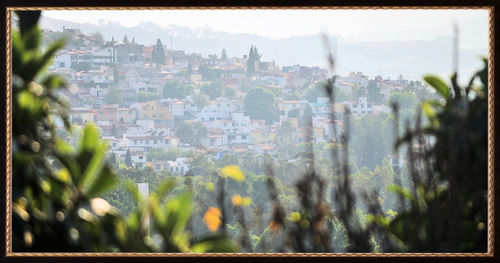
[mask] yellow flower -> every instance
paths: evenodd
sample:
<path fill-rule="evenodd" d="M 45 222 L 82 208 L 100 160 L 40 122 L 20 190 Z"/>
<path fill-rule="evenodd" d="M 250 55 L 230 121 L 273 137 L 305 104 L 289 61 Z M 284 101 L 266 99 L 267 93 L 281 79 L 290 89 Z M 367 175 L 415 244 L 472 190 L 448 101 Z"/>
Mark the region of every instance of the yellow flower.
<path fill-rule="evenodd" d="M 301 214 L 298 212 L 292 212 L 290 216 L 290 220 L 294 222 L 298 222 L 301 218 Z"/>
<path fill-rule="evenodd" d="M 243 198 L 239 195 L 234 195 L 232 198 L 232 204 L 238 206 L 242 205 Z"/>
<path fill-rule="evenodd" d="M 237 165 L 229 165 L 231 166 L 226 166 L 222 168 L 222 177 L 229 177 L 235 180 L 240 182 L 244 180 L 245 178 L 244 174 L 243 173 Z"/>
<path fill-rule="evenodd" d="M 242 205 L 244 206 L 248 206 L 252 203 L 252 199 L 249 197 L 243 197 L 242 201 Z"/>
<path fill-rule="evenodd" d="M 211 232 L 216 232 L 218 229 L 221 223 L 220 216 L 221 212 L 220 211 L 217 207 L 209 207 L 209 208 L 205 214 L 204 215 L 203 219 L 208 228 Z"/>
<path fill-rule="evenodd" d="M 212 182 L 208 182 L 205 186 L 207 191 L 214 191 L 215 189 L 214 184 Z"/>

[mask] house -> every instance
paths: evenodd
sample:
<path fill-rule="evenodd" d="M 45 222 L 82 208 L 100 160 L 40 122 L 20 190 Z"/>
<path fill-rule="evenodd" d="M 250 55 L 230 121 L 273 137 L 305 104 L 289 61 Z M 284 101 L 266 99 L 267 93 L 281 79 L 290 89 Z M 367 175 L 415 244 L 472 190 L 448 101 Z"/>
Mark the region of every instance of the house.
<path fill-rule="evenodd" d="M 239 103 L 237 103 L 233 100 L 227 98 L 221 97 L 215 100 L 210 102 L 208 105 L 201 109 L 201 110 L 198 114 L 198 119 L 203 122 L 226 119 L 231 119 L 232 113 L 238 111 L 242 110 L 242 105 Z"/>
<path fill-rule="evenodd" d="M 255 154 L 262 155 L 271 154 L 276 151 L 277 147 L 274 145 L 266 144 L 263 144 L 259 145 L 252 145 L 248 146 L 248 149 L 252 150 Z"/>
<path fill-rule="evenodd" d="M 118 105 L 116 104 L 112 104 L 114 105 L 104 105 L 99 109 L 96 110 L 96 121 L 107 121 L 111 123 L 116 123 L 117 121 L 116 116 Z"/>
<path fill-rule="evenodd" d="M 334 139 L 334 128 L 330 119 L 322 117 L 313 117 L 312 119 L 312 123 L 313 127 L 317 129 L 318 128 L 322 130 L 322 132 L 317 134 L 316 135 L 316 136 L 323 135 L 323 138 L 317 137 L 316 137 L 315 141 L 319 142 L 320 141 L 329 141 L 333 139 Z M 343 133 L 343 121 L 339 120 L 335 120 L 335 132 L 337 137 L 339 137 L 339 135 Z"/>
<path fill-rule="evenodd" d="M 137 121 L 138 113 L 136 108 L 117 108 L 116 113 L 116 119 L 118 122 L 119 123 L 135 123 L 136 119 Z"/>
<path fill-rule="evenodd" d="M 64 51 L 55 56 L 54 60 L 55 66 L 56 64 L 56 69 L 61 68 L 72 68 L 76 66 L 78 64 L 88 64 L 88 66 L 91 66 L 92 62 L 92 55 L 91 51 L 87 50 L 72 50 L 68 51 Z"/>
<path fill-rule="evenodd" d="M 95 111 L 91 109 L 84 107 L 75 107 L 71 109 L 70 114 L 70 122 L 82 125 L 88 122 L 95 122 Z"/>
<path fill-rule="evenodd" d="M 290 111 L 294 110 L 298 110 L 298 115 L 303 115 L 304 113 L 305 108 L 308 102 L 304 100 L 300 101 L 279 100 L 278 100 L 277 104 L 279 112 L 280 120 L 281 121 L 287 118 Z"/>
<path fill-rule="evenodd" d="M 399 173 L 402 169 L 405 163 L 402 157 L 403 156 L 397 155 L 390 155 L 388 156 L 390 161 L 391 166 L 396 173 Z"/>
<path fill-rule="evenodd" d="M 257 129 L 250 132 L 250 143 L 253 144 L 271 144 L 275 141 L 276 137 L 276 133 L 268 131 L 270 130 L 268 129 Z"/>
<path fill-rule="evenodd" d="M 132 163 L 135 168 L 140 168 L 145 167 L 146 161 L 146 154 L 143 152 L 131 152 L 131 159 Z"/>
<path fill-rule="evenodd" d="M 197 108 L 195 104 L 189 99 L 180 100 L 178 99 L 172 99 L 168 98 L 170 99 L 163 99 L 159 101 L 161 102 L 168 106 L 168 107 L 170 111 L 174 117 L 181 118 L 187 115 L 192 115 L 196 114 L 197 110 Z"/>
<path fill-rule="evenodd" d="M 107 145 L 109 145 L 111 149 L 112 153 L 120 148 L 120 140 L 119 140 L 114 136 L 102 136 L 101 140 L 102 139 L 107 142 Z"/>
<path fill-rule="evenodd" d="M 178 146 L 178 138 L 167 136 L 158 135 L 136 136 L 129 136 L 125 133 L 123 138 L 126 146 L 130 148 L 138 148 L 143 149 L 147 151 L 151 149 L 166 149 Z"/>
<path fill-rule="evenodd" d="M 367 97 L 359 97 L 357 102 L 352 102 L 348 103 L 349 109 L 350 107 L 351 114 L 358 116 L 360 116 L 368 114 L 373 113 L 373 107 L 372 103 L 368 103 L 368 101 Z"/>
<path fill-rule="evenodd" d="M 174 161 L 168 161 L 168 164 L 170 172 L 174 173 L 172 174 L 182 175 L 189 170 L 188 162 L 188 158 L 183 157 L 179 157 Z"/>
<path fill-rule="evenodd" d="M 339 79 L 343 82 L 354 84 L 362 87 L 366 87 L 367 86 L 369 81 L 368 77 L 360 72 L 351 72 L 347 77 L 343 77 Z"/>
<path fill-rule="evenodd" d="M 112 64 L 114 60 L 113 55 L 113 49 L 110 47 L 101 49 L 92 52 L 92 64 L 95 66 L 108 65 Z"/>
<path fill-rule="evenodd" d="M 139 119 L 150 119 L 156 121 L 164 121 L 173 120 L 173 116 L 171 112 L 170 111 L 169 106 L 162 103 L 158 101 L 148 101 L 148 102 L 130 105 L 133 107 L 139 110 Z"/>
<path fill-rule="evenodd" d="M 311 108 L 314 117 L 315 116 L 319 116 L 328 118 L 332 112 L 332 107 L 331 105 L 328 97 L 317 97 L 317 102 L 309 103 L 309 105 Z"/>
<path fill-rule="evenodd" d="M 250 136 L 249 132 L 230 132 L 232 133 L 228 133 L 227 137 L 228 145 L 237 144 L 250 144 Z"/>
<path fill-rule="evenodd" d="M 228 145 L 228 136 L 227 136 L 224 134 L 211 134 L 201 140 L 201 142 L 202 145 L 209 148 L 218 148 L 227 147 Z"/>

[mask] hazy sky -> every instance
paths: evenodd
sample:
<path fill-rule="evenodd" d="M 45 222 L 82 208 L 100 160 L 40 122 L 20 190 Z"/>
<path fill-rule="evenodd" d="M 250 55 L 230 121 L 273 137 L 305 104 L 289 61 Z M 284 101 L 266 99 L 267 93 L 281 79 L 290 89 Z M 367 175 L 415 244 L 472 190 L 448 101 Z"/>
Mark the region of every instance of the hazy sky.
<path fill-rule="evenodd" d="M 452 24 L 456 22 L 460 30 L 460 42 L 462 48 L 488 48 L 488 10 L 482 10 L 150 10 L 116 11 L 112 10 L 78 11 L 43 11 L 46 16 L 70 21 L 97 24 L 112 21 L 119 22 L 122 26 L 132 27 L 140 23 L 149 21 L 162 26 L 173 24 L 195 28 L 201 28 L 208 26 L 213 29 L 233 33 L 249 33 L 274 38 L 284 38 L 300 35 L 315 34 L 321 32 L 338 35 L 347 40 L 356 41 L 387 41 L 410 40 L 430 40 L 438 36 L 453 36 Z"/>

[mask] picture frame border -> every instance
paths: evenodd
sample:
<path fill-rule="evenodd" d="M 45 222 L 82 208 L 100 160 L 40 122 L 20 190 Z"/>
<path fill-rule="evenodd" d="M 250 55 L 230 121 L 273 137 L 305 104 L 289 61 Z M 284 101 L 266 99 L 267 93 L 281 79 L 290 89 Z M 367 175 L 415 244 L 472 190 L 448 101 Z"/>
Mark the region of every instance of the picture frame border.
<path fill-rule="evenodd" d="M 6 81 L 5 104 L 5 133 L 6 137 L 5 146 L 5 192 L 6 196 L 5 203 L 5 258 L 34 257 L 132 257 L 170 257 L 174 258 L 185 257 L 303 257 L 326 257 L 330 258 L 341 257 L 351 258 L 356 257 L 372 258 L 377 257 L 408 257 L 412 258 L 433 257 L 441 257 L 462 258 L 466 257 L 489 258 L 494 258 L 495 202 L 495 127 L 495 80 L 494 76 L 495 42 L 495 6 L 167 6 L 53 6 L 9 6 L 5 8 L 6 37 L 5 42 L 6 52 L 5 77 Z M 488 10 L 489 16 L 488 98 L 488 225 L 488 241 L 487 252 L 483 253 L 146 253 L 108 252 L 104 253 L 84 252 L 45 252 L 41 253 L 33 252 L 12 252 L 11 228 L 12 198 L 11 192 L 12 180 L 12 154 L 8 154 L 12 152 L 12 115 L 11 102 L 12 98 L 11 83 L 11 63 L 12 59 L 11 20 L 13 11 L 20 10 L 157 10 L 196 10 L 212 10 L 240 10 L 244 9 L 259 10 L 270 9 L 315 10 L 333 9 L 338 10 L 431 10 L 482 9 Z"/>

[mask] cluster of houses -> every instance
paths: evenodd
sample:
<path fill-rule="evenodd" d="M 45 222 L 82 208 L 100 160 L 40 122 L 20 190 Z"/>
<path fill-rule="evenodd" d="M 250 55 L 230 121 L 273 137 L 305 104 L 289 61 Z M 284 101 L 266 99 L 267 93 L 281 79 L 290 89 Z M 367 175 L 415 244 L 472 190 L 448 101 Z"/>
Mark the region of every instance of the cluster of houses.
<path fill-rule="evenodd" d="M 71 103 L 70 121 L 74 124 L 81 125 L 92 122 L 100 128 L 102 138 L 109 142 L 110 150 L 123 161 L 129 151 L 134 167 L 150 166 L 157 170 L 168 170 L 175 174 L 182 174 L 189 170 L 189 159 L 185 156 L 172 161 L 147 160 L 147 153 L 152 150 L 166 150 L 174 148 L 189 149 L 207 154 L 213 158 L 220 158 L 227 152 L 239 154 L 250 153 L 255 155 L 270 154 L 278 151 L 277 138 L 285 122 L 295 143 L 311 140 L 318 142 L 333 140 L 333 124 L 340 130 L 343 125 L 342 115 L 347 107 L 356 116 L 390 111 L 385 103 L 375 104 L 367 97 L 358 97 L 353 101 L 345 101 L 332 104 L 327 97 L 318 97 L 316 101 L 298 100 L 287 100 L 283 97 L 277 97 L 275 104 L 280 121 L 270 122 L 250 118 L 245 112 L 243 99 L 247 90 L 254 86 L 278 88 L 284 95 L 327 78 L 327 71 L 318 67 L 290 66 L 279 67 L 273 62 L 256 61 L 256 74 L 249 76 L 247 72 L 247 56 L 227 58 L 207 57 L 195 53 L 189 54 L 181 50 L 172 50 L 165 48 L 165 63 L 153 63 L 152 56 L 154 47 L 136 43 L 133 39 L 129 42 L 112 41 L 96 44 L 96 40 L 74 29 L 62 30 L 71 33 L 83 44 L 70 46 L 56 55 L 51 70 L 65 76 L 70 82 L 69 88 L 63 93 Z M 361 73 L 352 73 L 348 76 L 337 78 L 337 85 L 346 90 L 354 85 L 366 86 L 370 80 L 378 83 L 381 94 L 389 94 L 392 90 L 401 88 L 406 84 L 406 80 L 384 80 L 379 77 L 371 80 Z M 230 98 L 221 96 L 200 105 L 192 95 L 200 93 L 201 86 L 209 84 L 215 80 L 222 85 L 235 89 L 237 94 Z M 195 143 L 183 143 L 176 129 L 182 123 L 194 124 L 201 123 L 207 132 Z M 181 99 L 165 97 L 162 92 L 166 84 L 174 81 L 182 85 L 190 85 L 195 92 Z M 112 89 L 118 90 L 121 98 L 120 103 L 106 103 L 105 98 Z M 309 108 L 312 113 L 312 127 L 300 126 L 300 119 Z M 208 80 L 201 68 L 212 70 L 220 74 Z M 136 98 L 143 93 L 151 94 L 151 99 L 139 102 Z"/>

